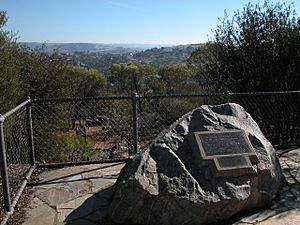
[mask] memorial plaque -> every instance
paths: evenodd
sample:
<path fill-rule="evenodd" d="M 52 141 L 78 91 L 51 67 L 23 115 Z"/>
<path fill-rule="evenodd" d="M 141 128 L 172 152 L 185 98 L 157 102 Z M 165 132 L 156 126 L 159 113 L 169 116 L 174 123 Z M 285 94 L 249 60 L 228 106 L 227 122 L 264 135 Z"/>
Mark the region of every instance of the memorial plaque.
<path fill-rule="evenodd" d="M 229 176 L 248 174 L 253 172 L 252 165 L 258 163 L 258 159 L 256 154 L 248 138 L 243 130 L 232 130 L 230 131 L 214 131 L 196 132 L 189 135 L 189 139 L 197 158 L 200 165 L 208 165 L 212 167 L 212 163 L 217 175 L 231 175 Z"/>
<path fill-rule="evenodd" d="M 237 167 L 241 168 L 242 167 L 247 167 L 249 164 L 249 162 L 246 157 L 241 155 L 242 156 L 232 156 L 220 157 L 216 158 L 218 163 L 217 165 L 221 168 L 219 169 L 225 168 L 229 168 L 233 169 Z"/>
<path fill-rule="evenodd" d="M 198 133 L 200 140 L 206 156 L 236 154 L 251 153 L 251 148 L 249 144 L 246 140 L 244 136 L 244 133 L 240 132 L 225 132 L 227 133 L 219 132 L 210 132 L 208 133 Z"/>

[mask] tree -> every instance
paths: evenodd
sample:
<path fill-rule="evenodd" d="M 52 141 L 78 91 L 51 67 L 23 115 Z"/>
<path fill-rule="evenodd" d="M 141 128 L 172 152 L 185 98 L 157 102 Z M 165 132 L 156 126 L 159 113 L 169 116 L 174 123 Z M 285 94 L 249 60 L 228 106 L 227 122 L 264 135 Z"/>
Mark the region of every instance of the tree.
<path fill-rule="evenodd" d="M 276 91 L 299 90 L 300 86 L 300 20 L 293 9 L 293 5 L 286 6 L 283 2 L 275 4 L 265 1 L 263 5 L 253 5 L 249 3 L 242 11 L 237 11 L 231 19 L 225 18 L 222 23 L 215 32 L 215 40 L 206 46 L 206 51 L 207 59 L 203 57 L 201 50 L 194 52 L 190 58 L 190 64 L 198 68 L 198 76 L 204 78 L 210 86 L 211 90 L 222 91 L 242 92 L 249 91 Z M 292 95 L 286 95 L 274 96 L 266 95 L 268 96 L 234 97 L 230 97 L 230 101 L 240 104 L 260 123 L 266 136 L 270 138 L 273 144 L 278 144 L 291 142 L 295 142 L 299 136 L 299 101 Z"/>
<path fill-rule="evenodd" d="M 62 56 L 55 52 L 51 54 L 43 52 L 42 49 L 35 49 L 33 50 L 28 48 L 22 47 L 19 52 L 15 57 L 18 58 L 18 62 L 20 70 L 19 75 L 22 79 L 25 94 L 34 98 L 69 97 L 73 96 L 80 97 L 86 97 L 104 94 L 106 89 L 106 79 L 104 75 L 95 69 L 89 69 L 70 65 Z"/>
<path fill-rule="evenodd" d="M 196 50 L 191 56 L 189 60 L 190 64 L 198 68 L 198 76 L 205 79 L 212 89 L 216 90 L 243 91 L 264 91 L 287 90 L 298 90 L 300 86 L 300 21 L 297 17 L 292 5 L 287 6 L 283 3 L 272 4 L 266 0 L 262 6 L 249 4 L 241 11 L 237 11 L 231 20 L 225 17 L 222 23 L 215 31 L 215 40 L 207 44 L 205 48 L 207 57 L 203 57 L 201 49 Z"/>
<path fill-rule="evenodd" d="M 145 92 L 149 89 L 148 83 L 150 76 L 155 74 L 155 69 L 151 66 L 146 64 L 142 64 L 136 61 L 132 61 L 128 63 L 113 64 L 110 68 L 111 75 L 110 80 L 113 90 L 118 93 L 124 93 L 131 94 L 134 90 L 141 94 Z"/>
<path fill-rule="evenodd" d="M 194 78 L 194 70 L 186 65 L 187 64 L 172 64 L 174 65 L 169 65 L 159 68 L 158 75 L 162 78 L 155 80 L 154 87 L 155 85 L 154 89 L 157 89 L 158 92 L 163 93 L 175 93 L 194 92 L 198 91 L 198 86 L 196 81 Z"/>
<path fill-rule="evenodd" d="M 72 94 L 69 96 L 86 97 L 97 96 L 102 94 L 105 93 L 107 80 L 105 76 L 100 72 L 94 69 L 89 69 L 81 67 L 76 66 L 66 65 L 63 72 L 63 76 L 70 78 L 69 79 L 69 85 L 71 85 L 72 89 Z"/>
<path fill-rule="evenodd" d="M 72 79 L 70 75 L 64 73 L 65 68 L 67 64 L 66 64 L 65 60 L 56 53 L 50 54 L 43 52 L 42 49 L 31 49 L 24 47 L 20 47 L 18 55 L 14 56 L 18 59 L 18 63 L 20 70 L 19 75 L 22 80 L 23 85 L 25 94 L 33 98 L 47 98 L 73 96 L 72 87 Z"/>
<path fill-rule="evenodd" d="M 18 74 L 19 70 L 15 56 L 17 49 L 13 35 L 9 32 L 5 31 L 3 28 L 6 24 L 7 21 L 6 12 L 0 10 L 0 113 L 4 113 L 9 110 L 16 105 L 22 96 L 22 84 L 20 78 Z"/>

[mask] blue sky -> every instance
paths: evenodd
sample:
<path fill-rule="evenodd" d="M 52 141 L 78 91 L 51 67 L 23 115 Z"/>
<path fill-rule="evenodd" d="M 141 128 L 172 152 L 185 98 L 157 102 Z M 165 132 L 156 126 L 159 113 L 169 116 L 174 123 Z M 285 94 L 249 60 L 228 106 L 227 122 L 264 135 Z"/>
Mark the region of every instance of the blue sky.
<path fill-rule="evenodd" d="M 250 0 L 146 0 L 32 0 L 0 0 L 0 9 L 7 11 L 9 19 L 6 30 L 11 30 L 18 33 L 19 41 L 58 42 L 112 43 L 137 43 L 160 44 L 177 44 L 202 43 L 213 37 L 213 31 L 224 16 L 224 9 L 231 15 L 238 9 L 242 9 Z M 300 16 L 300 2 L 293 1 L 296 10 Z M 251 0 L 252 3 L 263 2 L 258 0 Z M 286 3 L 291 3 L 292 1 L 287 0 Z"/>

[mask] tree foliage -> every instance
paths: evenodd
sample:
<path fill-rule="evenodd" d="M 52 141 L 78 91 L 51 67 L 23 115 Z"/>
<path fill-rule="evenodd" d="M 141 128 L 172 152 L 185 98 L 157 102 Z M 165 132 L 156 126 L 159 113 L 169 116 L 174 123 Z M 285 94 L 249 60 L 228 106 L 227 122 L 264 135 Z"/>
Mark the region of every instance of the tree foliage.
<path fill-rule="evenodd" d="M 163 93 L 175 93 L 194 92 L 198 91 L 199 86 L 198 85 L 194 78 L 194 70 L 186 65 L 188 64 L 175 64 L 171 65 L 168 65 L 160 68 L 158 72 L 158 74 L 160 78 L 158 79 L 153 80 L 152 84 L 154 92 Z"/>
<path fill-rule="evenodd" d="M 112 87 L 113 90 L 118 93 L 123 93 L 130 94 L 134 90 L 141 94 L 146 92 L 149 87 L 148 85 L 148 81 L 150 76 L 155 74 L 155 69 L 151 66 L 146 64 L 142 64 L 136 61 L 132 61 L 128 63 L 113 64 L 110 68 L 110 71 L 111 75 L 110 80 L 113 86 Z"/>
<path fill-rule="evenodd" d="M 33 50 L 26 48 L 22 47 L 19 52 L 19 55 L 15 56 L 18 58 L 20 70 L 19 75 L 21 78 L 24 85 L 24 90 L 26 95 L 35 98 L 61 97 L 70 95 L 70 78 L 69 78 L 63 74 L 65 65 L 64 61 L 59 55 L 55 54 L 50 54 L 44 53 L 37 49 Z"/>
<path fill-rule="evenodd" d="M 14 40 L 13 35 L 9 32 L 8 32 L 3 29 L 6 24 L 7 19 L 6 12 L 0 10 L 0 113 L 3 113 L 7 111 L 17 104 L 22 95 L 22 84 L 20 78 L 18 74 L 19 70 L 17 60 L 15 57 L 15 53 L 17 52 L 17 47 Z"/>
<path fill-rule="evenodd" d="M 215 90 L 246 91 L 261 91 L 294 90 L 299 89 L 300 83 L 300 21 L 297 17 L 292 5 L 287 5 L 279 3 L 275 4 L 265 1 L 263 5 L 253 5 L 250 3 L 241 11 L 237 11 L 230 20 L 226 15 L 221 25 L 215 30 L 215 40 L 205 46 L 205 53 L 203 48 L 195 51 L 191 56 L 189 60 L 190 64 L 197 67 L 199 79 L 206 80 L 206 84 Z"/>
<path fill-rule="evenodd" d="M 94 69 L 88 69 L 70 65 L 68 61 L 61 55 L 58 52 L 48 53 L 40 49 L 30 49 L 17 43 L 12 33 L 4 30 L 7 19 L 6 12 L 0 10 L 0 97 L 0 113 L 4 113 L 16 106 L 18 102 L 26 96 L 34 98 L 68 97 L 72 96 L 83 97 L 107 94 L 107 82 L 105 76 L 100 72 Z"/>
<path fill-rule="evenodd" d="M 69 78 L 69 85 L 71 84 L 70 96 L 85 97 L 97 96 L 105 93 L 107 82 L 107 80 L 105 76 L 100 72 L 94 69 L 89 69 L 76 66 L 66 65 L 62 74 L 68 78 Z"/>
<path fill-rule="evenodd" d="M 26 91 L 26 95 L 36 98 L 67 97 L 72 96 L 83 97 L 99 95 L 105 92 L 106 86 L 106 78 L 102 73 L 94 69 L 89 69 L 68 64 L 66 60 L 56 53 L 50 54 L 37 49 L 33 50 L 23 47 L 18 56 L 21 70 L 20 71 L 20 75 L 24 84 L 24 90 Z"/>

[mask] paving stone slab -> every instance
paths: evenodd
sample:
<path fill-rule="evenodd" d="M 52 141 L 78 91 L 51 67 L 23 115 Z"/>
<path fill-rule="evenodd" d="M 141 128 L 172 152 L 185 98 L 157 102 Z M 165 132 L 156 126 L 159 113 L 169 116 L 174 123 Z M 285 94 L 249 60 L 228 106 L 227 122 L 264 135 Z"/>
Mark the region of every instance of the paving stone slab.
<path fill-rule="evenodd" d="M 77 198 L 68 202 L 63 203 L 57 206 L 56 205 L 56 209 L 58 212 L 63 209 L 74 209 L 82 205 L 88 198 L 92 197 L 92 194 L 90 194 L 80 197 Z"/>
<path fill-rule="evenodd" d="M 92 184 L 92 192 L 95 193 L 96 193 L 113 185 L 116 181 L 116 179 L 110 179 L 100 178 L 98 179 L 90 179 L 90 181 Z"/>
<path fill-rule="evenodd" d="M 78 219 L 85 218 L 94 221 L 98 221 L 102 218 L 107 215 L 108 210 L 109 202 L 106 198 L 102 198 L 101 195 L 94 194 L 94 195 L 89 194 L 78 198 L 68 202 L 61 204 L 56 207 L 58 216 L 58 221 L 60 222 L 77 220 Z"/>
<path fill-rule="evenodd" d="M 40 175 L 41 181 L 46 183 L 32 187 L 32 189 L 34 198 L 31 203 L 26 212 L 27 218 L 24 225 L 35 225 L 39 224 L 46 225 L 63 224 L 70 225 L 75 225 L 79 224 L 83 225 L 93 225 L 98 224 L 103 217 L 107 216 L 109 201 L 111 199 L 112 191 L 108 189 L 115 183 L 116 179 L 106 178 L 104 176 L 117 176 L 124 164 L 108 163 L 110 164 L 90 165 L 63 168 L 44 172 Z"/>
<path fill-rule="evenodd" d="M 287 225 L 300 224 L 296 215 L 296 211 L 300 209 L 300 185 L 297 181 L 297 179 L 300 179 L 300 165 L 298 161 L 300 162 L 300 149 L 297 149 L 284 154 L 279 159 L 283 172 L 288 184 L 285 186 L 283 186 L 280 192 L 273 205 L 267 209 L 243 218 L 239 221 L 233 224 L 235 225 L 250 224 L 261 224 L 266 225 L 273 224 L 280 225 L 282 224 Z"/>
<path fill-rule="evenodd" d="M 233 225 L 255 225 L 251 223 L 240 222 L 241 221 L 231 224 Z"/>
<path fill-rule="evenodd" d="M 58 205 L 63 203 L 73 198 L 73 193 L 69 190 L 65 188 L 51 188 L 39 194 L 37 197 L 50 206 L 55 207 Z"/>
<path fill-rule="evenodd" d="M 75 174 L 77 175 L 70 176 L 64 179 L 64 182 L 78 181 L 83 179 L 83 178 L 82 174 Z"/>
<path fill-rule="evenodd" d="M 280 162 L 283 170 L 284 176 L 285 176 L 288 183 L 291 184 L 299 184 L 300 182 L 300 150 L 298 149 L 287 153 L 287 155 L 285 155 L 280 158 Z"/>
<path fill-rule="evenodd" d="M 80 174 L 84 171 L 83 170 L 80 166 L 76 167 L 75 166 L 73 167 L 66 167 L 59 169 L 48 171 L 46 171 L 40 174 L 39 177 L 41 182 L 49 181 L 53 181 L 53 180 L 57 181 L 61 181 L 68 178 L 69 177 L 76 176 L 74 175 Z"/>
<path fill-rule="evenodd" d="M 103 224 L 101 221 L 107 216 L 109 204 L 112 194 L 113 189 L 112 187 L 116 180 L 111 177 L 116 177 L 125 164 L 108 163 L 99 165 L 88 165 L 75 167 L 71 167 L 48 171 L 41 174 L 42 181 L 50 181 L 50 184 L 36 186 L 32 188 L 35 196 L 27 210 L 26 215 L 26 221 L 21 225 L 96 225 Z M 281 191 L 280 195 L 274 205 L 269 208 L 243 218 L 233 225 L 248 225 L 252 224 L 267 225 L 273 224 L 280 225 L 300 225 L 300 185 L 294 178 L 300 179 L 300 163 L 294 161 L 295 157 L 300 161 L 300 150 L 288 152 L 279 158 L 285 175 L 289 183 L 289 186 L 284 186 Z"/>
<path fill-rule="evenodd" d="M 60 222 L 53 224 L 56 225 L 101 225 L 101 224 L 93 222 L 88 220 L 83 219 L 79 219 L 81 220 L 66 222 Z"/>
<path fill-rule="evenodd" d="M 85 180 L 83 181 L 78 181 L 70 183 L 67 183 L 67 187 L 71 190 L 74 195 L 74 197 L 73 199 L 84 195 L 92 192 L 92 183 L 89 181 Z"/>
<path fill-rule="evenodd" d="M 90 182 L 86 181 L 77 181 L 79 182 L 74 182 L 71 184 L 66 184 L 63 186 L 56 187 L 48 189 L 36 195 L 39 198 L 43 201 L 49 204 L 50 206 L 55 207 L 63 203 L 74 199 L 89 193 L 91 193 L 91 190 L 92 186 Z"/>
<path fill-rule="evenodd" d="M 268 218 L 273 216 L 277 214 L 277 210 L 267 209 L 256 213 L 255 213 L 240 220 L 240 222 L 251 224 L 253 224 L 266 220 Z"/>
<path fill-rule="evenodd" d="M 59 211 L 57 211 L 57 217 L 56 222 L 65 222 L 67 217 L 71 214 L 74 209 L 62 209 Z"/>
<path fill-rule="evenodd" d="M 43 202 L 37 198 L 34 198 L 29 207 L 31 209 L 27 211 L 26 216 L 25 222 L 21 225 L 53 225 L 55 221 L 56 215 L 56 211 Z"/>
<path fill-rule="evenodd" d="M 67 216 L 65 220 L 67 221 L 71 221 L 81 219 L 86 217 L 94 212 L 108 207 L 109 203 L 106 199 L 100 199 L 94 195 L 92 196 L 84 196 L 81 198 L 73 200 L 74 203 L 72 203 L 76 206 L 72 212 Z"/>
<path fill-rule="evenodd" d="M 95 178 L 99 177 L 100 178 L 104 176 L 118 176 L 120 172 L 120 170 L 126 165 L 123 163 L 121 164 L 117 164 L 109 165 L 111 164 L 101 166 L 97 165 L 92 166 L 86 173 L 85 176 L 89 178 Z"/>
<path fill-rule="evenodd" d="M 267 220 L 260 223 L 258 224 L 261 225 L 299 225 L 300 223 L 300 210 L 298 209 L 294 209 L 286 212 L 283 212 L 275 216 L 270 218 Z"/>

